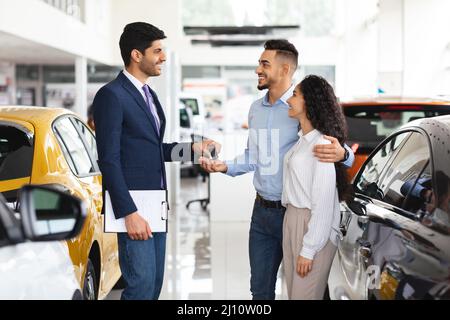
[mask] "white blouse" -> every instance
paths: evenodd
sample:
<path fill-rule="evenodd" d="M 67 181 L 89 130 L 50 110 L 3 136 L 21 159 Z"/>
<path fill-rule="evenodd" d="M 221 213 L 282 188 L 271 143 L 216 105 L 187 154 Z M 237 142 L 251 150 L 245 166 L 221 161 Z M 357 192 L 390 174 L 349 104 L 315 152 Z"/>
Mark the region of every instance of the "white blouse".
<path fill-rule="evenodd" d="M 303 239 L 303 246 L 300 251 L 300 255 L 308 259 L 313 259 L 316 253 L 320 251 L 326 244 L 329 239 L 336 245 L 337 231 L 339 227 L 340 215 L 338 195 L 336 184 L 336 174 L 334 164 L 321 162 L 313 155 L 313 147 L 317 144 L 331 144 L 331 142 L 323 137 L 322 133 L 315 129 L 305 135 L 300 130 L 299 135 L 300 139 L 286 154 L 284 159 L 282 203 L 286 208 L 288 204 L 298 208 L 306 208 L 311 210 L 311 218 L 308 225 L 308 230 Z"/>

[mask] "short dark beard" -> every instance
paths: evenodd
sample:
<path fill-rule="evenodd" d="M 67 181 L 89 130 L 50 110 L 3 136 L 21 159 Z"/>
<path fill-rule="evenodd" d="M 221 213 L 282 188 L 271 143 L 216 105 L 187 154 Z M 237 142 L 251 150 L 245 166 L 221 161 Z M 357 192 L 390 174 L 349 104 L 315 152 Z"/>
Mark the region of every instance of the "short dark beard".
<path fill-rule="evenodd" d="M 269 89 L 269 84 L 265 84 L 263 85 L 259 85 L 258 84 L 257 89 L 261 91 L 267 89 Z"/>

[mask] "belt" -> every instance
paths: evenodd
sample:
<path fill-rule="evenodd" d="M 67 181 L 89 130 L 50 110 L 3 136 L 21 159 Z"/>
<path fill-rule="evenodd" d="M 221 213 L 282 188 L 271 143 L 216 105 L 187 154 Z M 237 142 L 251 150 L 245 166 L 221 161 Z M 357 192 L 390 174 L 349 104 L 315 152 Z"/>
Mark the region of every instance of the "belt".
<path fill-rule="evenodd" d="M 256 195 L 256 199 L 263 207 L 270 208 L 274 208 L 279 209 L 284 208 L 281 203 L 281 201 L 273 201 L 267 200 L 262 197 L 257 193 Z"/>

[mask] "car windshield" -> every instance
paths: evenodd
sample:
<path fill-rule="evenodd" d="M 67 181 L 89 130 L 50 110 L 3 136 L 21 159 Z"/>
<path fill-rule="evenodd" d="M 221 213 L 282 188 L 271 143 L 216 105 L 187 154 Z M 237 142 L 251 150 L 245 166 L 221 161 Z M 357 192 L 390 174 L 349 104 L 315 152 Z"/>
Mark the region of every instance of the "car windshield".
<path fill-rule="evenodd" d="M 15 222 L 16 218 L 13 213 L 9 208 L 6 203 L 6 200 L 2 194 L 0 192 L 0 247 L 8 244 L 8 237 L 6 231 L 6 227 Z"/>
<path fill-rule="evenodd" d="M 0 125 L 0 182 L 24 178 L 29 178 L 31 175 L 33 156 L 33 139 L 28 137 L 26 133 L 14 127 L 6 125 Z M 16 198 L 16 190 L 9 190 L 6 184 L 6 189 L 4 186 L 1 190 L 8 202 L 16 200 L 11 198 Z"/>
<path fill-rule="evenodd" d="M 191 98 L 181 98 L 180 100 L 184 105 L 192 110 L 192 114 L 195 115 L 199 115 L 199 109 L 197 99 Z"/>
<path fill-rule="evenodd" d="M 191 125 L 190 122 L 188 111 L 185 109 L 180 109 L 180 127 L 183 128 L 190 128 Z"/>
<path fill-rule="evenodd" d="M 395 130 L 404 124 L 417 119 L 428 117 L 432 117 L 441 115 L 450 114 L 450 107 L 446 106 L 439 106 L 393 105 L 371 106 L 352 106 L 344 107 L 344 113 L 346 117 L 348 128 L 348 140 L 350 145 L 355 144 L 359 144 L 359 150 L 369 152 L 374 149 L 377 145 Z"/>

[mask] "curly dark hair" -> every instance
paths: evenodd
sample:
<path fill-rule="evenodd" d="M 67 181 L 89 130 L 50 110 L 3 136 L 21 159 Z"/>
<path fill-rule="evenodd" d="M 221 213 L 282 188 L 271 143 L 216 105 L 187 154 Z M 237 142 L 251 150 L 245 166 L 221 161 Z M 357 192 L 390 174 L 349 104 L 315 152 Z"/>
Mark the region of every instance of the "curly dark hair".
<path fill-rule="evenodd" d="M 298 86 L 303 96 L 305 102 L 307 118 L 311 121 L 312 126 L 323 134 L 334 137 L 343 145 L 347 138 L 347 124 L 343 112 L 332 87 L 324 78 L 314 75 L 309 75 L 302 80 Z M 348 199 L 350 192 L 346 168 L 340 163 L 335 163 L 337 189 L 340 201 Z"/>

